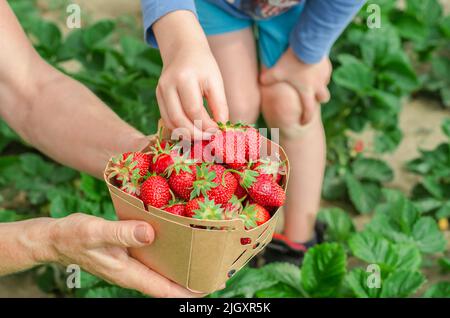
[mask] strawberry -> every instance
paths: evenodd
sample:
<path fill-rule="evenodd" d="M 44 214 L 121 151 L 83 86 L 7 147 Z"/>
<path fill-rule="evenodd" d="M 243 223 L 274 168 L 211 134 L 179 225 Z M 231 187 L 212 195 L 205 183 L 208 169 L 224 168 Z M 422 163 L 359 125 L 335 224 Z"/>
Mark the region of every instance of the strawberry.
<path fill-rule="evenodd" d="M 138 152 L 128 152 L 121 155 L 112 158 L 112 162 L 109 169 L 107 173 L 110 178 L 113 178 L 117 181 L 122 184 L 125 182 L 131 181 L 133 174 L 137 173 L 139 177 L 137 178 L 139 179 L 147 174 L 149 170 L 151 159 L 151 155 Z"/>
<path fill-rule="evenodd" d="M 239 214 L 242 209 L 242 203 L 240 199 L 239 201 L 239 198 L 234 195 L 233 195 L 231 199 L 227 202 L 221 205 L 223 209 L 224 217 L 226 219 L 234 219 Z"/>
<path fill-rule="evenodd" d="M 238 183 L 235 177 L 222 166 L 217 164 L 203 164 L 197 167 L 196 180 L 193 184 L 193 190 L 191 193 L 191 198 L 202 195 L 211 199 L 218 204 L 225 203 L 230 200 L 236 189 Z"/>
<path fill-rule="evenodd" d="M 199 141 L 194 141 L 191 146 L 189 153 L 189 158 L 194 159 L 199 163 L 204 162 L 213 162 L 214 158 L 214 157 L 211 153 L 211 148 L 212 147 L 208 146 L 210 142 L 209 140 L 197 140 Z"/>
<path fill-rule="evenodd" d="M 185 207 L 185 215 L 192 218 L 194 215 L 195 213 L 193 212 L 199 208 L 199 202 L 204 202 L 204 197 L 197 197 L 187 202 L 186 206 Z"/>
<path fill-rule="evenodd" d="M 197 200 L 195 204 L 191 207 L 189 207 L 193 209 L 189 213 L 192 218 L 200 219 L 215 220 L 224 220 L 223 209 L 220 205 L 215 203 L 214 201 L 207 198 L 202 198 L 199 200 Z"/>
<path fill-rule="evenodd" d="M 235 196 L 240 199 L 245 198 L 245 197 L 247 194 L 246 190 L 242 187 L 240 183 L 238 183 L 236 189 L 234 193 Z"/>
<path fill-rule="evenodd" d="M 262 206 L 258 204 L 254 203 L 255 204 L 247 204 L 239 216 L 240 218 L 244 220 L 245 228 L 248 230 L 254 228 L 263 224 L 267 222 L 271 217 L 270 213 Z"/>
<path fill-rule="evenodd" d="M 246 160 L 249 161 L 255 161 L 259 159 L 260 157 L 260 150 L 262 143 L 262 139 L 257 129 L 251 126 L 245 126 L 246 128 Z"/>
<path fill-rule="evenodd" d="M 220 130 L 212 137 L 211 146 L 214 152 L 216 162 L 221 163 L 226 163 L 232 168 L 236 169 L 246 165 L 246 139 L 245 130 L 241 124 L 232 124 L 228 122 L 227 124 L 218 123 Z"/>
<path fill-rule="evenodd" d="M 256 171 L 250 169 L 246 169 L 242 172 L 234 171 L 241 176 L 239 183 L 246 189 L 250 197 L 257 203 L 261 205 L 274 207 L 278 207 L 283 205 L 285 201 L 285 192 L 283 188 L 273 180 L 273 176 L 265 174 L 261 175 Z"/>
<path fill-rule="evenodd" d="M 167 181 L 162 177 L 158 175 L 151 175 L 142 183 L 139 196 L 146 206 L 148 205 L 153 207 L 160 208 L 168 204 L 171 197 L 169 185 Z"/>
<path fill-rule="evenodd" d="M 161 175 L 165 174 L 167 168 L 174 163 L 174 158 L 179 157 L 179 149 L 176 144 L 169 141 L 161 141 L 157 140 L 156 145 L 151 148 L 151 153 L 153 156 L 151 164 L 151 171 L 157 174 Z"/>
<path fill-rule="evenodd" d="M 164 208 L 164 210 L 172 214 L 181 216 L 185 216 L 185 204 L 184 204 L 180 202 L 177 202 L 170 204 Z"/>
<path fill-rule="evenodd" d="M 353 151 L 356 153 L 360 153 L 363 152 L 364 148 L 364 142 L 361 140 L 357 140 L 354 145 L 353 147 Z"/>
<path fill-rule="evenodd" d="M 280 183 L 282 176 L 286 174 L 286 165 L 284 161 L 283 162 L 278 160 L 272 160 L 271 158 L 267 157 L 268 158 L 260 159 L 252 165 L 251 169 L 259 172 L 260 175 L 270 175 L 276 183 Z"/>
<path fill-rule="evenodd" d="M 196 169 L 195 162 L 190 159 L 186 159 L 183 157 L 177 157 L 172 165 L 167 168 L 167 173 L 169 177 L 169 185 L 172 191 L 179 197 L 185 200 L 189 200 L 192 190 L 194 182 L 196 179 Z"/>

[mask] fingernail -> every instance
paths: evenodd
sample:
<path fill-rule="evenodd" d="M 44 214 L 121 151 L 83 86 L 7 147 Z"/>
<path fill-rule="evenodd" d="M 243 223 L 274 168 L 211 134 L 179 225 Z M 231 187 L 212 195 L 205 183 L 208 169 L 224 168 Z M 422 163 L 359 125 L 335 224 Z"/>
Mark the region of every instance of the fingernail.
<path fill-rule="evenodd" d="M 149 243 L 150 241 L 150 236 L 148 232 L 148 227 L 144 225 L 140 225 L 136 227 L 134 231 L 134 235 L 136 239 L 137 240 L 142 243 Z"/>

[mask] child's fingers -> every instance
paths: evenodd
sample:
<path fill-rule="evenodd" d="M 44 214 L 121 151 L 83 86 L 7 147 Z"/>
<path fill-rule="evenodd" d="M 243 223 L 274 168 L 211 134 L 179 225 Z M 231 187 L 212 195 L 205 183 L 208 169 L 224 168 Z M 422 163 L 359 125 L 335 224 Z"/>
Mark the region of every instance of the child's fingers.
<path fill-rule="evenodd" d="M 191 138 L 194 136 L 202 136 L 202 132 L 194 126 L 193 122 L 187 117 L 181 105 L 180 99 L 176 88 L 170 88 L 167 90 L 162 92 L 162 96 L 165 104 L 168 115 L 170 118 L 172 123 L 175 127 L 175 129 L 179 128 L 183 128 L 187 131 L 179 132 L 183 134 L 187 133 L 191 136 L 186 136 L 187 138 Z"/>
<path fill-rule="evenodd" d="M 314 95 L 309 92 L 300 92 L 300 97 L 302 105 L 303 110 L 302 113 L 301 124 L 305 125 L 309 123 L 312 119 L 314 115 L 315 111 L 317 111 L 317 102 Z"/>
<path fill-rule="evenodd" d="M 330 99 L 330 94 L 328 89 L 325 86 L 316 92 L 316 98 L 319 103 L 327 103 Z"/>
<path fill-rule="evenodd" d="M 184 83 L 178 87 L 178 93 L 180 97 L 183 108 L 188 118 L 194 123 L 198 120 L 201 120 L 201 127 L 197 127 L 204 130 L 217 127 L 216 123 L 212 120 L 203 105 L 203 100 L 202 96 L 201 89 L 197 81 L 189 81 Z"/>
<path fill-rule="evenodd" d="M 208 79 L 203 88 L 204 88 L 204 92 L 208 102 L 208 105 L 211 110 L 214 119 L 218 122 L 227 122 L 229 119 L 229 112 L 226 99 L 224 86 L 221 80 L 219 81 L 211 79 Z"/>
<path fill-rule="evenodd" d="M 164 123 L 165 127 L 169 129 L 170 131 L 174 129 L 175 127 L 171 121 L 169 116 L 168 115 L 162 94 L 159 88 L 157 88 L 156 91 L 157 102 L 158 102 L 160 113 Z"/>

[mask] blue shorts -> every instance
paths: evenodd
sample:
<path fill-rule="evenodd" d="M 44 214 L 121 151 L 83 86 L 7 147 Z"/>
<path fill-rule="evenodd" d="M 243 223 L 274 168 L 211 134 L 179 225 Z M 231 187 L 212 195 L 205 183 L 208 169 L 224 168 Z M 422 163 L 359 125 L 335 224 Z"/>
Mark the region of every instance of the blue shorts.
<path fill-rule="evenodd" d="M 196 8 L 200 23 L 206 35 L 215 35 L 239 30 L 255 26 L 258 37 L 258 46 L 260 59 L 262 64 L 267 67 L 272 67 L 287 49 L 289 45 L 289 37 L 291 32 L 298 20 L 304 6 L 304 1 L 300 4 L 279 15 L 269 19 L 259 20 L 255 20 L 248 18 L 237 17 L 217 6 L 204 0 L 195 0 Z"/>

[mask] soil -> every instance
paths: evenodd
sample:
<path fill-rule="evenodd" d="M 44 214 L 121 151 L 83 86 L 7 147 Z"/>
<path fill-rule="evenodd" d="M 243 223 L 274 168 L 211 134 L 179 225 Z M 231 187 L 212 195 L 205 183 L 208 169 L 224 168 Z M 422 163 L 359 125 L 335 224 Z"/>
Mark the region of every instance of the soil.
<path fill-rule="evenodd" d="M 400 126 L 404 134 L 403 140 L 397 150 L 393 153 L 382 156 L 391 166 L 395 173 L 395 178 L 388 186 L 399 189 L 407 193 L 417 181 L 417 177 L 404 170 L 403 166 L 405 162 L 416 157 L 418 153 L 417 149 L 431 149 L 444 140 L 444 136 L 440 129 L 440 125 L 444 117 L 450 117 L 450 111 L 443 109 L 439 103 L 425 99 L 417 99 L 404 102 L 403 109 L 400 118 Z M 61 0 L 52 2 L 40 0 L 39 5 L 45 17 L 58 22 L 66 33 L 68 31 L 64 22 L 66 4 L 73 3 L 79 4 L 82 12 L 83 23 L 105 18 L 116 18 L 120 16 L 125 16 L 141 24 L 141 17 L 139 1 L 101 0 L 79 0 L 73 1 Z M 10 276 L 0 278 L 0 297 L 52 297 L 38 289 L 33 280 L 31 273 L 26 272 Z M 438 269 L 435 267 L 424 269 L 430 282 L 434 282 L 447 278 L 438 273 Z M 370 217 L 366 216 L 356 216 L 355 221 L 357 228 L 362 228 L 368 221 Z M 370 149 L 372 141 L 371 131 L 359 136 L 365 143 L 366 147 Z M 450 9 L 450 0 L 444 0 L 443 3 L 448 13 Z M 446 237 L 450 241 L 450 234 L 447 230 Z M 53 2 L 53 7 L 49 5 Z"/>

